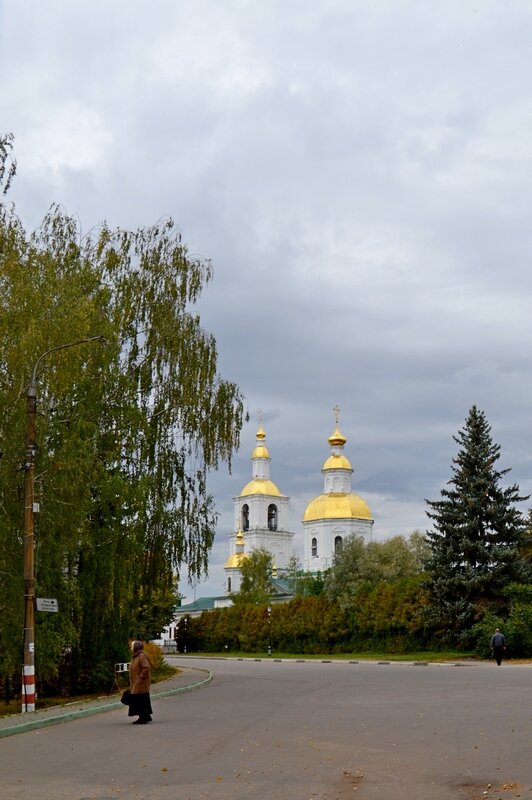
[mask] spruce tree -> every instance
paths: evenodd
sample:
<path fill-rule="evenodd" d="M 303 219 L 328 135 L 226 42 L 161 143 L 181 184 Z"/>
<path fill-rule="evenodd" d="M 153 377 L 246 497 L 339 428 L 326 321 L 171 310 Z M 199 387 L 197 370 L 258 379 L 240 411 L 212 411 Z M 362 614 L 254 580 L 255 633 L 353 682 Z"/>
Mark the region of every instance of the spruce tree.
<path fill-rule="evenodd" d="M 429 508 L 427 515 L 433 522 L 433 530 L 427 532 L 432 552 L 428 565 L 432 617 L 444 627 L 457 632 L 466 629 L 480 619 L 488 609 L 504 613 L 506 587 L 513 582 L 526 582 L 529 576 L 529 568 L 521 550 L 525 535 L 525 521 L 516 504 L 529 498 L 520 495 L 517 484 L 502 489 L 500 480 L 511 470 L 495 468 L 500 456 L 500 446 L 492 441 L 490 426 L 484 413 L 473 406 L 470 411 L 464 427 L 454 439 L 461 448 L 452 463 L 452 476 L 447 487 L 441 491 L 441 500 L 427 501 Z"/>

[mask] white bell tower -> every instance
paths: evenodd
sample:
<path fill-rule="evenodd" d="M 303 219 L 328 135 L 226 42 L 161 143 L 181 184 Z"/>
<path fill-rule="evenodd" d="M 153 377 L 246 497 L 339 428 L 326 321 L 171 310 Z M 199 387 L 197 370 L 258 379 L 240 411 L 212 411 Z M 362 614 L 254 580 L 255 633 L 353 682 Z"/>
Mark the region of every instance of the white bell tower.
<path fill-rule="evenodd" d="M 294 534 L 288 530 L 288 505 L 289 497 L 282 494 L 270 478 L 270 455 L 265 443 L 266 435 L 260 422 L 256 437 L 256 445 L 252 454 L 252 478 L 237 497 L 233 498 L 234 508 L 234 522 L 233 531 L 229 537 L 230 551 L 229 558 L 225 567 L 227 578 L 231 578 L 230 588 L 226 585 L 226 591 L 236 591 L 235 585 L 239 581 L 234 572 L 236 559 L 232 558 L 238 553 L 244 557 L 254 550 L 262 548 L 271 553 L 274 567 L 280 572 L 287 568 L 293 552 L 292 545 Z M 238 533 L 244 534 L 245 552 L 242 551 Z M 232 571 L 230 576 L 228 570 Z"/>

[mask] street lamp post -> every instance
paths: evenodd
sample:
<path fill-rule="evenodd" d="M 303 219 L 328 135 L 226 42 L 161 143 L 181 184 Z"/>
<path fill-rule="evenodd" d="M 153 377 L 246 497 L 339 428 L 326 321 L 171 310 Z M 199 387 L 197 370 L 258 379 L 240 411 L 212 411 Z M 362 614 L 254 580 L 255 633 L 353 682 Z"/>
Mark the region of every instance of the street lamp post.
<path fill-rule="evenodd" d="M 35 587 L 34 554 L 34 472 L 36 439 L 35 432 L 36 402 L 35 375 L 35 369 L 27 393 L 27 426 L 25 460 L 24 497 L 24 648 L 23 674 L 22 679 L 22 713 L 35 711 L 35 682 L 34 649 Z"/>
<path fill-rule="evenodd" d="M 268 643 L 267 652 L 268 656 L 272 656 L 271 639 L 271 608 L 269 605 L 267 608 L 267 612 L 268 618 L 267 616 L 268 624 Z"/>
<path fill-rule="evenodd" d="M 43 359 L 52 352 L 94 341 L 104 342 L 104 337 L 97 336 L 76 341 L 48 349 L 36 361 L 27 391 L 27 429 L 25 447 L 24 510 L 23 567 L 24 589 L 24 645 L 22 683 L 22 713 L 35 711 L 35 580 L 34 555 L 34 514 L 36 510 L 34 499 L 34 476 L 36 441 L 36 382 L 38 369 Z"/>

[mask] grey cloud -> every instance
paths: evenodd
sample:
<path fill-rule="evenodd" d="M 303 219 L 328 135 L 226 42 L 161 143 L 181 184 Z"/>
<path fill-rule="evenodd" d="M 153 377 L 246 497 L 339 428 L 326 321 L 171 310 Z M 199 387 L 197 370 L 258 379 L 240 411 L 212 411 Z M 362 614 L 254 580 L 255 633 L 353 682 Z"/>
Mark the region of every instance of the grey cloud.
<path fill-rule="evenodd" d="M 198 306 L 204 326 L 218 339 L 221 374 L 240 383 L 251 414 L 231 476 L 224 469 L 210 477 L 221 518 L 207 585 L 196 590 L 220 592 L 234 497 L 248 480 L 259 408 L 263 411 L 275 482 L 293 498 L 292 518 L 296 527 L 307 501 L 320 492 L 334 405 L 338 402 L 349 455 L 356 469 L 352 486 L 371 502 L 377 537 L 425 526 L 424 498 L 435 498 L 448 478 L 456 434 L 473 402 L 486 411 L 511 478 L 530 491 L 530 340 L 531 240 L 528 209 L 532 178 L 532 104 L 529 98 L 531 9 L 528 3 L 487 0 L 481 4 L 452 0 L 443 9 L 410 0 L 368 4 L 355 0 L 254 4 L 238 0 L 200 0 L 193 4 L 102 2 L 69 4 L 53 0 L 44 5 L 33 1 L 5 6 L 0 27 L 1 113 L 4 128 L 15 132 L 19 172 L 11 195 L 31 228 L 55 200 L 80 217 L 85 231 L 103 219 L 132 228 L 173 215 L 191 252 L 214 260 L 215 277 Z"/>

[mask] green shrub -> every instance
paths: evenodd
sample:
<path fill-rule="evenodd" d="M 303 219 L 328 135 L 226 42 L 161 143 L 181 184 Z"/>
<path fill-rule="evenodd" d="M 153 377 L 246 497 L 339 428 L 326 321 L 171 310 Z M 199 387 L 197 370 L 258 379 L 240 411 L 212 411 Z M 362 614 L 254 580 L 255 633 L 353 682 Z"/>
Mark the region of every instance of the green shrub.
<path fill-rule="evenodd" d="M 490 641 L 496 627 L 500 628 L 506 639 L 507 645 L 507 657 L 522 658 L 532 657 L 532 605 L 525 603 L 515 603 L 512 608 L 506 620 L 491 613 L 487 613 L 482 620 L 462 635 L 461 640 L 464 645 L 472 650 L 477 657 L 486 658 L 491 657 Z"/>
<path fill-rule="evenodd" d="M 532 657 L 532 605 L 519 603 L 514 605 L 507 621 L 505 635 L 508 642 L 508 648 L 509 654 L 513 657 L 525 658 Z"/>
<path fill-rule="evenodd" d="M 458 643 L 462 649 L 467 649 L 480 658 L 491 658 L 490 640 L 497 626 L 505 633 L 505 624 L 503 619 L 498 617 L 491 613 L 487 613 L 481 621 L 477 623 L 468 630 L 463 632 Z"/>

